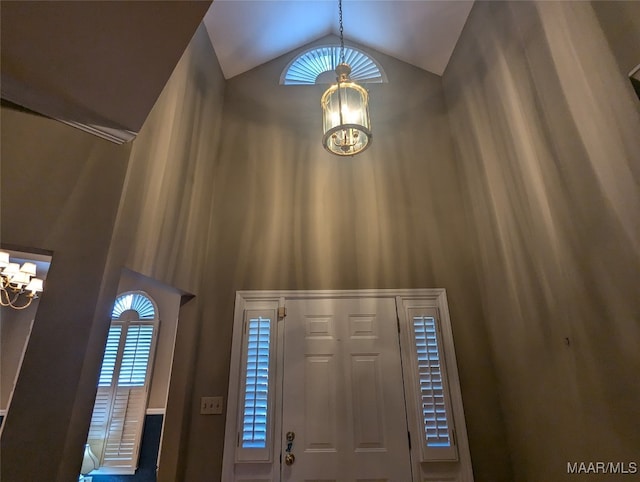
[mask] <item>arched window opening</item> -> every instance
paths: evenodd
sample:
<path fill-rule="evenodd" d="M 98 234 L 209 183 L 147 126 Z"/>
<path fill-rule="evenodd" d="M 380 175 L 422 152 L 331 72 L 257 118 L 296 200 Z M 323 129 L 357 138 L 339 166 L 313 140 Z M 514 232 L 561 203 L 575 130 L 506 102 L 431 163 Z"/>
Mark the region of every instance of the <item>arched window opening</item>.
<path fill-rule="evenodd" d="M 303 52 L 291 61 L 284 70 L 281 76 L 280 83 L 286 85 L 330 84 L 336 82 L 335 68 L 340 62 L 340 45 L 330 45 L 313 48 Z M 353 47 L 345 47 L 345 62 L 349 64 L 352 70 L 350 76 L 351 80 L 361 83 L 387 83 L 387 77 L 379 63 L 366 53 Z"/>
<path fill-rule="evenodd" d="M 120 294 L 115 301 L 98 383 L 97 393 L 87 442 L 97 461 L 95 469 L 90 474 L 133 474 L 137 468 L 140 445 L 147 402 L 159 320 L 156 303 L 143 291 L 131 291 Z"/>

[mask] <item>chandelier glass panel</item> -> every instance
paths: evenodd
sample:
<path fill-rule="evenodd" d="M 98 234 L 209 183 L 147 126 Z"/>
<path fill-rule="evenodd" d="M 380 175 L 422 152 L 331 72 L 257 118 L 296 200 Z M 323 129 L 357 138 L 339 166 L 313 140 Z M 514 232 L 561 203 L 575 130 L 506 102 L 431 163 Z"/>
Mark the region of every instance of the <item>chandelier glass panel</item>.
<path fill-rule="evenodd" d="M 344 47 L 342 13 L 342 1 L 339 0 L 341 59 L 341 63 L 336 67 L 337 83 L 331 86 L 322 96 L 321 103 L 323 114 L 323 146 L 331 153 L 342 156 L 351 156 L 362 152 L 370 145 L 372 138 L 368 106 L 368 92 L 349 78 L 352 69 L 344 60 Z"/>

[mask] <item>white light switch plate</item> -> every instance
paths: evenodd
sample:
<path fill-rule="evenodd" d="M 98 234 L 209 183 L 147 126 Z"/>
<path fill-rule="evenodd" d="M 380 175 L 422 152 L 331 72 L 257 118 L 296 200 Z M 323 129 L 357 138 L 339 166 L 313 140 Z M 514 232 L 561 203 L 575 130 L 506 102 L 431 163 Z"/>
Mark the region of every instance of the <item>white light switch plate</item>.
<path fill-rule="evenodd" d="M 223 397 L 201 397 L 201 401 L 200 414 L 206 415 L 209 414 L 223 414 Z"/>

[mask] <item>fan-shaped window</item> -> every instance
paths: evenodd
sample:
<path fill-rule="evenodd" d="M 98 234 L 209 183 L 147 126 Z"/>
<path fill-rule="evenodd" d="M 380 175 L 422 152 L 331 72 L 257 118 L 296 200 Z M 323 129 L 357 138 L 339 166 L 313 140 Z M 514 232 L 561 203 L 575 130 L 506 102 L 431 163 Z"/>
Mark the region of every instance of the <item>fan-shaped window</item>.
<path fill-rule="evenodd" d="M 335 68 L 340 62 L 340 45 L 314 47 L 302 53 L 291 61 L 281 75 L 281 84 L 288 85 L 301 85 L 329 83 L 335 82 Z M 352 47 L 345 47 L 345 61 L 353 69 L 350 75 L 351 79 L 360 83 L 380 83 L 387 82 L 386 76 L 380 65 L 371 57 L 362 51 Z"/>
<path fill-rule="evenodd" d="M 116 300 L 112 313 L 112 320 L 119 320 L 121 316 L 125 311 L 132 310 L 137 312 L 137 320 L 151 320 L 155 318 L 156 314 L 156 310 L 153 301 L 142 292 L 130 292 L 120 295 Z"/>

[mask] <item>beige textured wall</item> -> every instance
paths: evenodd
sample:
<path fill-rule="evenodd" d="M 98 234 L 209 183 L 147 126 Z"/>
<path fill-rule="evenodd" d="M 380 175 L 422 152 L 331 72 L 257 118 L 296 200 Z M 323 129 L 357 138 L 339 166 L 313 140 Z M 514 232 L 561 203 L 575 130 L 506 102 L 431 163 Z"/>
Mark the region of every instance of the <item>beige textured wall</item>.
<path fill-rule="evenodd" d="M 207 240 L 211 216 L 212 188 L 221 124 L 224 88 L 224 80 L 205 28 L 201 24 L 133 144 L 125 184 L 109 254 L 108 267 L 110 273 L 119 273 L 122 266 L 196 297 L 180 310 L 161 452 L 161 465 L 159 480 L 173 481 L 182 480 L 180 474 L 184 469 L 184 446 L 188 427 L 185 423 L 193 410 L 191 393 L 203 301 L 210 295 L 210 290 L 202 288 L 202 278 L 207 269 Z"/>
<path fill-rule="evenodd" d="M 484 314 L 493 351 L 516 481 L 541 482 L 577 479 L 566 474 L 568 461 L 638 462 L 640 435 L 637 424 L 640 401 L 640 334 L 638 289 L 640 278 L 640 118 L 638 101 L 620 69 L 590 2 L 476 2 L 443 80 L 461 176 L 461 193 L 473 221 L 473 233 L 468 242 L 474 249 L 482 290 Z M 630 476 L 586 475 L 591 480 L 627 480 Z M 613 2 L 611 8 L 625 9 L 624 3 Z"/>
<path fill-rule="evenodd" d="M 204 26 L 201 25 L 181 59 L 133 145 L 111 251 L 111 257 L 123 258 L 127 268 L 192 293 L 197 293 L 206 261 L 206 242 L 209 228 L 212 192 L 211 188 L 219 136 L 224 88 L 224 80 Z"/>
<path fill-rule="evenodd" d="M 107 254 L 129 155 L 129 146 L 117 146 L 52 120 L 2 107 L 1 113 L 1 242 L 28 249 L 33 248 L 54 251 L 44 293 L 40 301 L 9 411 L 4 422 L 0 444 L 0 479 L 4 481 L 67 480 L 79 470 L 82 443 L 77 441 L 84 428 L 85 440 L 88 421 L 79 405 L 95 391 L 99 361 L 94 362 L 92 377 L 86 365 L 96 327 L 109 316 L 105 305 L 99 302 Z"/>
<path fill-rule="evenodd" d="M 375 52 L 389 77 L 389 84 L 368 86 L 371 93 L 371 111 L 375 141 L 370 149 L 358 157 L 341 159 L 326 153 L 321 146 L 320 98 L 323 86 L 278 86 L 281 71 L 294 54 L 284 56 L 227 82 L 221 143 L 213 180 L 213 221 L 210 241 L 211 269 L 206 275 L 206 296 L 199 342 L 192 406 L 196 408 L 200 396 L 227 394 L 235 290 L 248 289 L 331 289 L 444 287 L 448 291 L 473 461 L 480 480 L 509 481 L 510 471 L 491 360 L 489 355 L 462 202 L 440 78 Z M 191 416 L 187 463 L 183 480 L 219 480 L 223 452 L 224 417 Z"/>

